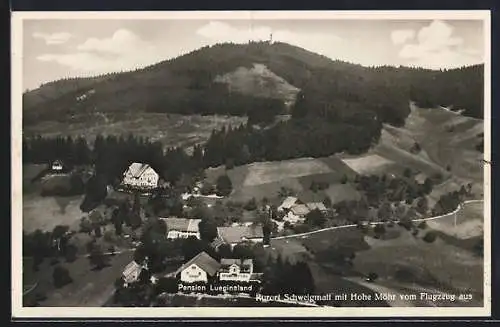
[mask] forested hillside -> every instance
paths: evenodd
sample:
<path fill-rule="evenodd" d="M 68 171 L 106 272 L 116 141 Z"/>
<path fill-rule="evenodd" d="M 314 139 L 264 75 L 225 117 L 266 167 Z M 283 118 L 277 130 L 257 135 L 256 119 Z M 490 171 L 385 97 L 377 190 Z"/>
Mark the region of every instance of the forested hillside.
<path fill-rule="evenodd" d="M 465 114 L 476 117 L 482 117 L 483 89 L 483 65 L 440 72 L 421 69 L 387 67 L 369 68 L 358 65 L 332 60 L 288 44 L 260 42 L 242 45 L 224 44 L 201 48 L 186 55 L 135 71 L 82 79 L 72 79 L 50 83 L 23 95 L 25 124 L 35 123 L 41 120 L 66 120 L 72 115 L 96 112 L 140 111 L 192 114 L 209 114 L 254 115 L 255 120 L 269 120 L 269 115 L 282 114 L 285 108 L 279 94 L 256 95 L 234 91 L 225 83 L 220 82 L 220 76 L 233 72 L 242 67 L 249 69 L 260 63 L 291 85 L 301 90 L 296 115 L 305 115 L 304 111 L 336 120 L 358 112 L 373 112 L 381 121 L 400 124 L 408 113 L 408 100 L 414 100 L 425 106 L 452 105 L 458 109 L 465 109 Z M 77 98 L 92 91 L 83 101 Z M 263 111 L 267 117 L 258 117 Z"/>
<path fill-rule="evenodd" d="M 287 44 L 262 42 L 243 45 L 223 44 L 202 48 L 189 54 L 136 71 L 84 79 L 74 79 L 52 83 L 24 95 L 24 125 L 36 124 L 41 121 L 56 120 L 71 123 L 73 115 L 78 115 L 80 120 L 85 119 L 85 114 L 123 112 L 143 112 L 193 114 L 223 114 L 249 116 L 248 124 L 235 128 L 224 128 L 214 131 L 203 147 L 203 167 L 249 163 L 254 161 L 281 160 L 308 156 L 319 157 L 341 152 L 362 154 L 379 141 L 383 123 L 402 126 L 410 111 L 409 102 L 414 101 L 421 107 L 451 106 L 466 115 L 482 118 L 483 94 L 483 65 L 445 71 L 408 68 L 385 67 L 369 68 L 330 59 Z M 117 167 L 123 168 L 132 160 L 151 162 L 162 161 L 161 144 L 157 144 L 152 154 L 147 152 L 140 158 L 132 152 L 126 151 L 111 159 L 104 153 L 102 163 L 116 162 Z M 32 153 L 35 161 L 47 161 L 59 157 L 69 158 L 70 154 L 56 153 L 47 158 Z M 262 83 L 280 83 L 263 93 L 263 84 L 255 86 L 255 91 L 252 95 L 252 84 Z M 275 115 L 291 113 L 291 119 L 275 121 Z M 40 143 L 36 142 L 25 148 L 38 149 Z M 259 78 L 259 71 L 263 74 L 264 82 Z M 292 94 L 295 103 L 289 103 Z M 251 74 L 245 81 L 245 73 Z"/>

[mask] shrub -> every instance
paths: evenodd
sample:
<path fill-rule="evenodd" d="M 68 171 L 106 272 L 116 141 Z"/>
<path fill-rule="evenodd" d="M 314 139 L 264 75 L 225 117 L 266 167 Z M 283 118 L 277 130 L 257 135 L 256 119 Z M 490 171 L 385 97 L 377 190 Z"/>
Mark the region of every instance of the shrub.
<path fill-rule="evenodd" d="M 374 281 L 378 278 L 378 274 L 374 272 L 370 272 L 367 277 L 370 281 Z"/>
<path fill-rule="evenodd" d="M 411 219 L 407 218 L 404 218 L 400 220 L 398 224 L 403 227 L 407 230 L 409 231 L 413 227 L 413 223 Z"/>
<path fill-rule="evenodd" d="M 374 232 L 378 235 L 382 235 L 386 232 L 385 227 L 381 224 L 377 224 L 374 228 Z"/>
<path fill-rule="evenodd" d="M 426 242 L 431 243 L 435 241 L 437 237 L 436 233 L 432 232 L 428 232 L 428 234 L 427 232 L 423 239 Z"/>
<path fill-rule="evenodd" d="M 253 198 L 247 202 L 244 207 L 245 210 L 249 211 L 253 211 L 257 209 L 257 205 L 256 200 L 257 199 Z"/>
<path fill-rule="evenodd" d="M 69 271 L 65 268 L 61 266 L 57 266 L 54 268 L 53 275 L 53 282 L 55 287 L 58 288 L 62 287 L 67 284 L 71 283 L 73 281 L 69 274 Z"/>
<path fill-rule="evenodd" d="M 427 227 L 427 223 L 424 221 L 422 221 L 418 226 L 418 228 L 423 229 L 425 229 Z"/>

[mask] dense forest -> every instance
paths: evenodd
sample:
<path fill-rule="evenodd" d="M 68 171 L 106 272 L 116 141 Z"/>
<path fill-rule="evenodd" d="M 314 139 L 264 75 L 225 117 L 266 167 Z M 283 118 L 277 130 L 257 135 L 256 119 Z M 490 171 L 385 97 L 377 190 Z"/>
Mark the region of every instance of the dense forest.
<path fill-rule="evenodd" d="M 263 119 L 257 117 L 256 121 L 265 120 L 270 116 L 284 112 L 283 97 L 279 94 L 271 94 L 264 98 L 233 92 L 226 84 L 215 81 L 216 77 L 233 71 L 240 67 L 250 68 L 256 63 L 264 64 L 273 72 L 301 90 L 295 112 L 299 116 L 310 114 L 329 117 L 338 122 L 349 119 L 351 115 L 368 113 L 377 117 L 382 122 L 401 124 L 408 113 L 408 101 L 413 100 L 425 107 L 443 105 L 465 110 L 465 114 L 476 117 L 482 117 L 483 98 L 483 65 L 440 71 L 400 67 L 367 67 L 333 60 L 284 43 L 273 43 L 260 42 L 241 45 L 227 43 L 204 47 L 183 56 L 130 72 L 109 74 L 91 79 L 72 79 L 50 83 L 23 95 L 24 124 L 36 123 L 41 120 L 63 120 L 72 115 L 92 112 L 141 111 L 189 114 L 268 115 Z M 92 95 L 80 102 L 76 98 L 91 91 Z"/>

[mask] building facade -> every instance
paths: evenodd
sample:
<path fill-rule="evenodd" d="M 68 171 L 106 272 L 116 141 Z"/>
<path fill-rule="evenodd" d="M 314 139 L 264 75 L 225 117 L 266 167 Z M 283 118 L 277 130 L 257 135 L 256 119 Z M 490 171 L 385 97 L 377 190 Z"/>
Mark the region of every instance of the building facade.
<path fill-rule="evenodd" d="M 129 167 L 124 174 L 122 184 L 129 187 L 140 189 L 145 189 L 149 190 L 154 189 L 158 187 L 159 180 L 159 176 L 157 172 L 151 167 L 147 164 L 139 163 L 132 163 Z"/>
<path fill-rule="evenodd" d="M 253 272 L 253 263 L 252 259 L 226 259 L 222 258 L 221 261 L 221 266 L 218 275 L 220 281 L 234 281 L 249 282 L 252 276 Z"/>
<path fill-rule="evenodd" d="M 185 283 L 207 283 L 209 279 L 215 277 L 220 267 L 220 263 L 205 252 L 201 252 L 183 265 L 176 271 L 175 275 L 178 275 L 181 281 Z"/>

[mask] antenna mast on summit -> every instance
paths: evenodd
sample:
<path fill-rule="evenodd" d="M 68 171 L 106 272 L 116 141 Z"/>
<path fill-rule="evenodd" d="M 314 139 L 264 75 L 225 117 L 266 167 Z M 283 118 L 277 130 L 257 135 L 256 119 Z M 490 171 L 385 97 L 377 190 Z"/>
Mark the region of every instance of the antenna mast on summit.
<path fill-rule="evenodd" d="M 270 43 L 271 45 L 272 41 L 272 38 L 273 34 L 271 31 L 270 36 L 269 44 Z"/>

